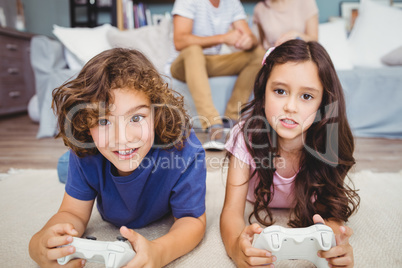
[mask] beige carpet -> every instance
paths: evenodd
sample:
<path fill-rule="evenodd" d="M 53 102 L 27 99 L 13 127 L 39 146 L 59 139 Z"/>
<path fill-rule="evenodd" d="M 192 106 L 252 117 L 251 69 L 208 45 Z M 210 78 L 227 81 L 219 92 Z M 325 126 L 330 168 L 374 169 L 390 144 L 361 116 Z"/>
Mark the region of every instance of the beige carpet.
<path fill-rule="evenodd" d="M 0 174 L 0 267 L 37 267 L 28 255 L 28 244 L 31 236 L 42 227 L 47 220 L 55 213 L 59 206 L 63 195 L 64 186 L 58 182 L 56 170 L 10 170 L 8 174 Z M 402 173 L 375 173 L 364 171 L 351 175 L 360 191 L 361 201 L 360 211 L 350 219 L 349 226 L 353 227 L 354 233 L 351 242 L 354 247 L 356 268 L 375 267 L 395 268 L 402 267 Z M 208 173 L 207 184 L 207 229 L 205 237 L 198 247 L 188 254 L 171 263 L 168 267 L 235 267 L 227 256 L 220 237 L 219 228 L 219 217 L 223 202 L 225 174 L 216 171 Z M 114 241 L 119 232 L 117 228 L 101 220 L 98 213 L 95 209 L 87 230 L 87 234 L 94 235 L 100 240 Z M 153 239 L 167 232 L 173 220 L 169 217 L 157 223 L 142 229 L 136 230 L 149 239 Z M 315 267 L 309 263 L 296 261 L 279 262 L 275 267 Z M 286 224 L 287 210 L 279 210 L 274 212 L 278 224 Z M 103 267 L 92 263 L 86 267 Z"/>

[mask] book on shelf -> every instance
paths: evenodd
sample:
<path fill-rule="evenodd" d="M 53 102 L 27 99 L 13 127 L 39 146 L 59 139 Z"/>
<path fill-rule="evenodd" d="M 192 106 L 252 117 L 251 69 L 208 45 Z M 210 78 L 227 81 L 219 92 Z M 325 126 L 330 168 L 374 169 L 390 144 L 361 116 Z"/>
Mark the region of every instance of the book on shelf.
<path fill-rule="evenodd" d="M 151 25 L 153 24 L 151 12 L 149 8 L 147 8 L 146 4 L 142 2 L 139 2 L 131 0 L 117 0 L 116 5 L 117 3 L 116 13 L 117 11 L 117 27 L 121 30 L 138 28 L 141 27 Z"/>

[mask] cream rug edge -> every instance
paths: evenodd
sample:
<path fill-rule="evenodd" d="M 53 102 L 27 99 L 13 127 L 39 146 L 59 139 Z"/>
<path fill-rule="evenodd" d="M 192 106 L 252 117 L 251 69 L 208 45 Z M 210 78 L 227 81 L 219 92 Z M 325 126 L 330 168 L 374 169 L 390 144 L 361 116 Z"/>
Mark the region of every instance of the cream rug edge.
<path fill-rule="evenodd" d="M 402 194 L 402 171 L 395 173 L 375 173 L 368 170 L 350 174 L 362 199 L 360 210 L 350 219 L 348 225 L 353 228 L 354 232 L 351 242 L 354 247 L 355 261 L 355 267 L 402 267 L 402 257 L 400 253 L 402 246 Z M 12 169 L 7 173 L 0 174 L 0 233 L 2 240 L 0 248 L 0 267 L 37 267 L 29 257 L 28 250 L 29 238 L 57 211 L 63 195 L 64 185 L 58 182 L 56 170 L 18 170 Z M 226 254 L 219 233 L 219 215 L 223 203 L 225 174 L 220 171 L 208 172 L 207 207 L 208 223 L 206 235 L 198 247 L 193 251 L 172 263 L 168 267 L 235 267 Z M 86 233 L 97 236 L 99 240 L 109 240 L 113 241 L 118 234 L 118 229 L 103 221 L 95 209 Z M 160 236 L 169 229 L 172 219 L 168 217 L 159 222 L 148 227 L 138 230 L 142 234 L 150 239 Z M 278 211 L 275 216 L 279 224 L 286 225 L 286 212 Z M 276 267 L 301 267 L 296 262 L 280 264 Z M 91 264 L 86 267 L 102 267 Z"/>

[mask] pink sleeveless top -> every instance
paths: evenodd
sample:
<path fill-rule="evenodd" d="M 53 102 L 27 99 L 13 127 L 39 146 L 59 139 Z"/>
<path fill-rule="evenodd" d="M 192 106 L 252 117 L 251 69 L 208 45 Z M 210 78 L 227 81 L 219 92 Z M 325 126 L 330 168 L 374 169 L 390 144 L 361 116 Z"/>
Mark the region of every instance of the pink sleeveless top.
<path fill-rule="evenodd" d="M 274 185 L 274 195 L 269 205 L 270 208 L 293 208 L 295 204 L 294 203 L 294 180 L 297 174 L 289 178 L 285 178 L 281 176 L 275 171 L 273 179 Z M 225 145 L 225 149 L 227 150 L 237 158 L 250 166 L 250 176 L 254 171 L 256 166 L 254 161 L 251 156 L 247 150 L 246 144 L 242 134 L 237 135 L 240 130 L 239 125 L 235 125 L 231 131 L 230 136 L 228 140 Z M 248 201 L 253 202 L 255 201 L 254 191 L 259 181 L 258 173 L 250 179 L 249 184 L 247 198 Z"/>

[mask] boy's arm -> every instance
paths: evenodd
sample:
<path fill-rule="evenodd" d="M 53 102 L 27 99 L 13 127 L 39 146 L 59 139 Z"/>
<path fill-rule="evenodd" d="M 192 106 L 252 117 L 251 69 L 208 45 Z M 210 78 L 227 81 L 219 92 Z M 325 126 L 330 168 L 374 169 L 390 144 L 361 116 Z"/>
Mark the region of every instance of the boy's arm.
<path fill-rule="evenodd" d="M 186 254 L 196 247 L 204 236 L 206 225 L 206 216 L 205 213 L 198 218 L 188 217 L 184 217 L 179 219 L 175 219 L 175 221 L 168 233 L 165 235 L 152 241 L 149 241 L 145 238 L 131 229 L 124 227 L 120 229 L 121 234 L 129 240 L 137 254 L 135 258 L 126 267 L 142 267 L 145 265 L 151 267 L 161 267 Z"/>
<path fill-rule="evenodd" d="M 175 219 L 175 222 L 167 234 L 153 241 L 158 249 L 162 257 L 162 266 L 166 265 L 177 258 L 184 255 L 189 252 L 197 246 L 202 239 L 204 235 L 206 227 L 206 215 L 205 213 L 198 218 L 188 217 L 184 217 L 179 219 Z"/>
<path fill-rule="evenodd" d="M 29 246 L 29 252 L 32 259 L 38 263 L 41 267 L 45 267 L 51 263 L 56 261 L 57 258 L 71 254 L 71 247 L 56 248 L 59 246 L 70 243 L 72 236 L 81 236 L 85 230 L 90 217 L 94 201 L 95 200 L 86 201 L 82 201 L 74 198 L 65 193 L 62 203 L 58 211 L 45 225 L 41 230 L 32 237 Z"/>

